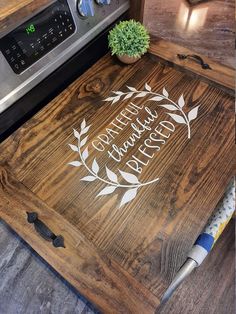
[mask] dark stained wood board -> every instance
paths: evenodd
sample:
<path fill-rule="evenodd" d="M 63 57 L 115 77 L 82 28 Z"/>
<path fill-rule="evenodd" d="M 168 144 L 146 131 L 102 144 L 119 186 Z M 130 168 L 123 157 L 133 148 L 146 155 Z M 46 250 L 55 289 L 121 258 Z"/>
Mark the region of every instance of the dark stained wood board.
<path fill-rule="evenodd" d="M 117 265 L 117 269 L 124 271 L 125 276 L 145 289 L 143 295 L 150 293 L 148 301 L 153 312 L 170 281 L 184 260 L 189 249 L 219 200 L 234 171 L 234 128 L 233 97 L 222 91 L 188 74 L 158 62 L 147 55 L 133 66 L 124 66 L 115 59 L 107 55 L 16 132 L 0 146 L 3 173 L 8 169 L 18 181 L 22 183 L 37 204 L 40 198 L 44 204 L 37 207 L 43 221 L 55 229 L 67 234 L 72 227 L 73 232 L 86 240 L 93 248 L 92 254 L 98 252 Z M 141 107 L 145 105 L 158 112 L 158 117 L 152 125 L 164 120 L 174 123 L 175 129 L 165 143 L 138 175 L 124 164 L 133 155 L 144 158 L 137 150 L 143 142 L 143 137 L 130 150 L 118 167 L 116 162 L 109 159 L 106 152 L 99 152 L 90 145 L 106 129 L 120 112 L 129 105 L 130 101 Z M 88 125 L 92 124 L 88 131 L 89 155 L 87 162 L 90 168 L 95 157 L 100 168 L 99 173 L 105 179 L 105 166 L 118 175 L 118 169 L 135 174 L 142 183 L 160 177 L 158 182 L 139 188 L 137 196 L 130 202 L 120 207 L 120 203 L 125 189 L 118 188 L 116 193 L 95 197 L 106 185 L 98 180 L 91 182 L 82 182 L 81 178 L 89 174 L 84 166 L 77 168 L 67 165 L 72 161 L 78 159 L 78 153 L 71 150 L 67 144 L 76 144 L 72 128 L 79 130 L 84 117 Z M 110 311 L 110 303 L 82 288 L 75 277 L 71 278 L 73 266 L 68 271 L 62 257 L 58 262 L 54 261 L 57 251 L 36 235 L 28 234 L 27 230 L 33 230 L 25 220 L 24 205 L 20 205 L 20 219 L 16 224 L 11 217 L 11 197 L 7 196 L 4 185 L 8 181 L 3 179 L 1 217 L 5 220 L 21 235 L 54 267 L 87 297 L 106 312 Z M 190 122 L 191 130 L 191 139 L 187 138 L 187 127 L 172 121 L 167 109 L 159 106 L 162 102 L 149 101 L 149 95 L 138 98 L 132 98 L 112 104 L 103 100 L 112 95 L 111 91 L 128 92 L 126 85 L 142 90 L 146 82 L 152 87 L 153 92 L 162 93 L 164 86 L 168 92 L 170 99 L 177 103 L 180 96 L 184 94 L 186 113 L 199 106 L 198 116 Z M 128 125 L 113 141 L 120 147 L 132 132 Z M 77 256 L 72 244 L 68 253 L 73 261 L 81 258 L 81 254 Z M 138 115 L 141 120 L 145 119 L 147 113 L 142 107 Z M 130 297 L 137 302 L 135 288 L 131 288 Z M 23 188 L 21 184 L 14 181 L 15 190 Z M 66 227 L 57 226 L 61 216 Z M 124 304 L 131 312 L 135 310 L 133 303 L 129 306 Z M 12 209 L 17 218 L 17 209 Z M 145 139 L 150 132 L 144 133 Z M 114 311 L 119 312 L 118 306 Z M 143 302 L 142 296 L 139 302 Z"/>
<path fill-rule="evenodd" d="M 216 85 L 216 87 L 220 88 L 225 89 L 227 88 L 230 93 L 234 96 L 235 82 L 235 71 L 234 69 L 220 64 L 202 54 L 200 54 L 185 47 L 176 44 L 172 42 L 157 38 L 152 37 L 149 51 L 151 54 L 163 59 L 165 62 L 168 61 L 173 64 L 179 67 L 190 71 L 196 75 L 200 75 L 201 78 Z M 187 55 L 196 54 L 202 58 L 204 62 L 210 65 L 211 70 L 202 69 L 200 65 L 193 60 L 189 59 L 181 60 L 178 58 L 177 54 L 183 54 Z"/>
<path fill-rule="evenodd" d="M 130 18 L 134 19 L 141 22 L 142 23 L 143 21 L 145 5 L 145 0 L 140 0 L 138 1 L 134 0 L 130 0 L 130 10 L 129 12 Z"/>
<path fill-rule="evenodd" d="M 154 308 L 158 303 L 158 299 L 145 288 L 124 271 L 121 267 L 114 262 L 110 260 L 103 254 L 99 254 L 97 250 L 91 245 L 77 229 L 73 228 L 70 224 L 38 198 L 21 183 L 17 180 L 8 172 L 4 168 L 0 168 L 0 182 L 1 188 L 0 192 L 1 198 L 0 208 L 2 217 L 9 225 L 14 226 L 15 231 L 19 234 L 33 247 L 38 246 L 38 253 L 50 263 L 59 273 L 63 273 L 64 278 L 79 289 L 87 298 L 92 300 L 100 307 L 106 309 L 106 313 L 113 313 L 120 310 L 125 313 L 133 313 L 141 310 L 151 314 Z M 50 242 L 44 241 L 41 246 L 41 240 L 35 232 L 34 228 L 25 221 L 25 210 L 30 211 L 35 210 L 51 229 L 57 234 L 63 234 L 65 241 L 66 248 L 61 248 L 55 249 Z"/>

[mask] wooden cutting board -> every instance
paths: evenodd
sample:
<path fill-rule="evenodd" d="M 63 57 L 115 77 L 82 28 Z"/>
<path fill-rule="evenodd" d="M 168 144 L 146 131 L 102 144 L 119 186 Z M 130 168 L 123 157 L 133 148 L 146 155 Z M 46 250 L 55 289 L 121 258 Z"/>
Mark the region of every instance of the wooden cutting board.
<path fill-rule="evenodd" d="M 220 72 L 223 82 L 230 71 L 211 62 L 213 70 L 205 74 L 204 70 L 196 70 L 193 61 L 185 62 L 186 67 L 171 66 L 169 62 L 178 63 L 170 43 L 165 63 L 161 44 L 157 42 L 152 45 L 150 52 L 134 65 L 125 66 L 109 55 L 105 56 L 5 141 L 0 146 L 1 161 L 0 172 L 0 216 L 54 268 L 83 294 L 105 313 L 155 313 L 161 298 L 223 193 L 235 170 L 234 129 L 234 101 L 230 78 L 225 87 L 220 81 Z M 39 219 L 56 235 L 64 237 L 64 247 L 54 247 L 51 241 L 46 241 L 35 231 L 34 224 L 27 222 L 27 212 L 36 212 Z"/>

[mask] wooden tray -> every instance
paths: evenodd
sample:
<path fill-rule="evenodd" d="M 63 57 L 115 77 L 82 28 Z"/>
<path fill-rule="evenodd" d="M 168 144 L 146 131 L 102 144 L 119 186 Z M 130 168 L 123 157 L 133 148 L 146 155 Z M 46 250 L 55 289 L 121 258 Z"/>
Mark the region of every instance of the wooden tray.
<path fill-rule="evenodd" d="M 193 72 L 171 66 L 158 59 L 157 42 L 148 54 L 132 66 L 125 66 L 109 55 L 105 56 L 36 115 L 19 129 L 0 146 L 1 159 L 0 174 L 0 216 L 51 265 L 86 297 L 105 313 L 154 313 L 166 288 L 185 259 L 189 250 L 223 193 L 234 171 L 234 101 L 229 83 L 221 90 L 219 76 L 216 82 L 216 64 L 211 63 L 213 71 L 202 75 L 201 70 Z M 28 221 L 26 212 L 36 212 L 40 220 L 56 235 L 61 235 L 64 239 L 65 248 L 54 246 L 39 235 Z M 168 55 L 169 62 L 174 60 Z"/>

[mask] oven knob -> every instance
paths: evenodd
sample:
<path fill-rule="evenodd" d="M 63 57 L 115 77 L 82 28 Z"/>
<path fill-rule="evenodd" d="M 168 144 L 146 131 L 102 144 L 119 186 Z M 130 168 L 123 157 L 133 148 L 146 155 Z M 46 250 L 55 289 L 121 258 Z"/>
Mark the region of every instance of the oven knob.
<path fill-rule="evenodd" d="M 111 2 L 111 0 L 96 0 L 97 4 L 102 5 L 109 5 Z"/>
<path fill-rule="evenodd" d="M 85 18 L 92 16 L 94 16 L 94 9 L 92 0 L 78 0 L 77 5 L 77 9 L 80 15 Z"/>

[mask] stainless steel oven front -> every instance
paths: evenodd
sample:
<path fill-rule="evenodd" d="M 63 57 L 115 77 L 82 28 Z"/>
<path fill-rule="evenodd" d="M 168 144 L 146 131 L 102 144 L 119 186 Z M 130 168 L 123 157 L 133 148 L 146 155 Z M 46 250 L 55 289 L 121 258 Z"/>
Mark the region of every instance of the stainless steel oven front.
<path fill-rule="evenodd" d="M 0 42 L 0 114 L 6 110 L 11 106 L 19 99 L 33 88 L 64 63 L 93 39 L 120 16 L 129 9 L 129 1 L 125 0 L 58 0 L 6 34 L 2 35 Z"/>

